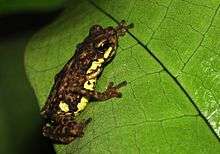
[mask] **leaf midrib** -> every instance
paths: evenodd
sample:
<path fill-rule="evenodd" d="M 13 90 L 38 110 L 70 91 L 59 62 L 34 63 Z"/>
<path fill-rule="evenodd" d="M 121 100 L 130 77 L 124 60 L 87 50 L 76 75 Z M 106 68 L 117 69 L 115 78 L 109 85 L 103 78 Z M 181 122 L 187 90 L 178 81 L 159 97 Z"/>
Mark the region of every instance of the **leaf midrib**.
<path fill-rule="evenodd" d="M 218 135 L 210 124 L 208 120 L 209 119 L 206 119 L 205 115 L 201 112 L 199 108 L 196 104 L 196 103 L 187 91 L 182 85 L 176 77 L 171 72 L 153 52 L 142 42 L 134 35 L 130 32 L 128 30 L 128 33 L 140 46 L 144 48 L 151 57 L 158 63 L 169 76 L 175 83 L 180 89 L 187 98 L 191 103 L 196 111 L 198 112 L 198 116 L 200 116 L 209 128 L 216 139 L 220 142 L 220 137 L 219 139 Z M 88 0 L 89 3 L 93 6 L 99 11 L 109 18 L 110 19 L 118 24 L 119 22 L 109 13 L 100 7 L 94 2 L 92 0 Z M 219 4 L 218 9 L 220 6 Z"/>

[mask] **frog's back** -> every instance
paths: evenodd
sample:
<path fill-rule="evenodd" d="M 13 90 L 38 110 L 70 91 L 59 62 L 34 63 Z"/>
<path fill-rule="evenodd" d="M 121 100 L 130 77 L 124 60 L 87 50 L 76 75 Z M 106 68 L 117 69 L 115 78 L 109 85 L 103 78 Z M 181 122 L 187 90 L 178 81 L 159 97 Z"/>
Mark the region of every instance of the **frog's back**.
<path fill-rule="evenodd" d="M 80 70 L 77 65 L 76 61 L 72 60 L 67 63 L 64 67 L 57 75 L 55 78 L 54 84 L 51 90 L 48 98 L 47 101 L 41 111 L 41 115 L 45 118 L 49 118 L 54 115 L 60 112 L 75 112 L 77 109 L 77 105 L 79 102 L 82 96 L 79 94 L 70 91 L 75 88 L 73 87 L 82 88 L 83 86 L 84 81 L 85 83 L 84 75 L 83 73 L 78 70 Z"/>

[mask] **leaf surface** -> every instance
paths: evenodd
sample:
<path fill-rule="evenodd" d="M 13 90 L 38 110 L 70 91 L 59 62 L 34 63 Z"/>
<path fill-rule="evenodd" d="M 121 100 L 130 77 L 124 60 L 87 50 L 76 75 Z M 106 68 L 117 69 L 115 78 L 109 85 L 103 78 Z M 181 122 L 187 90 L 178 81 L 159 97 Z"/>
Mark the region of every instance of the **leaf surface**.
<path fill-rule="evenodd" d="M 97 90 L 103 90 L 111 80 L 117 83 L 126 80 L 129 84 L 122 90 L 123 98 L 109 100 L 102 103 L 92 102 L 81 115 L 81 118 L 92 117 L 93 120 L 86 130 L 83 138 L 77 139 L 67 146 L 56 145 L 57 153 L 164 153 L 220 153 L 219 137 L 219 126 L 220 74 L 220 42 L 220 20 L 219 1 L 209 1 L 165 0 L 156 1 L 126 0 L 118 1 L 114 0 L 104 1 L 94 1 L 97 6 L 87 1 L 69 4 L 67 9 L 51 24 L 41 30 L 33 36 L 27 47 L 25 66 L 27 73 L 39 101 L 40 107 L 44 105 L 52 85 L 54 76 L 74 53 L 75 46 L 84 39 L 91 25 L 98 24 L 105 26 L 116 25 L 111 16 L 119 21 L 123 19 L 135 25 L 134 29 L 130 30 L 131 34 L 120 39 L 116 57 L 105 69 L 97 84 Z"/>

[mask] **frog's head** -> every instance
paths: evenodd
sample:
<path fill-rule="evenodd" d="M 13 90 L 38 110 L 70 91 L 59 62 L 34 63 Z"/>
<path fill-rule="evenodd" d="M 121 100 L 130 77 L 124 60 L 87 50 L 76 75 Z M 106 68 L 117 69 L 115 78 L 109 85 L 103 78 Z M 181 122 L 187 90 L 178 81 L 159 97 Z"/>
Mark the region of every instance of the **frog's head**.
<path fill-rule="evenodd" d="M 118 39 L 117 34 L 114 28 L 112 27 L 103 28 L 99 25 L 95 25 L 91 27 L 90 32 L 90 36 L 92 36 L 93 40 L 93 48 L 97 55 L 97 59 L 101 59 L 103 58 L 105 62 L 107 62 L 112 59 L 113 56 L 115 55 L 118 42 Z"/>
<path fill-rule="evenodd" d="M 118 26 L 114 28 L 112 27 L 103 28 L 103 27 L 99 25 L 95 25 L 90 28 L 90 36 L 92 37 L 93 41 L 93 47 L 97 54 L 97 58 L 99 59 L 103 58 L 105 63 L 106 62 L 107 62 L 112 59 L 112 58 L 115 55 L 118 43 L 118 37 L 121 36 L 125 35 L 125 34 L 129 28 L 130 28 L 134 25 L 127 25 L 125 21 L 121 21 Z"/>
<path fill-rule="evenodd" d="M 124 36 L 128 29 L 132 27 L 132 25 L 128 25 L 123 21 L 121 22 L 120 22 L 118 26 L 114 28 L 112 27 L 103 28 L 103 27 L 99 25 L 95 25 L 90 28 L 89 36 L 85 39 L 84 44 L 87 44 L 82 47 L 86 48 L 80 51 L 84 51 L 86 50 L 89 52 L 82 52 L 80 56 L 80 61 L 83 62 L 83 66 L 89 66 L 89 68 L 86 67 L 86 74 L 88 74 L 88 78 L 91 79 L 96 78 L 100 73 L 102 69 L 102 65 L 110 61 L 114 56 L 115 55 L 118 44 L 118 40 L 119 36 Z"/>

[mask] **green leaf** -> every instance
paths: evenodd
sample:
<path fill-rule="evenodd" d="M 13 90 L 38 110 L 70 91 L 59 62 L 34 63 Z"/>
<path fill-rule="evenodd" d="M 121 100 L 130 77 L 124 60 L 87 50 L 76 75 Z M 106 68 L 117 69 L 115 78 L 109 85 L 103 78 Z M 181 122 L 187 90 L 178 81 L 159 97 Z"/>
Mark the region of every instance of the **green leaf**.
<path fill-rule="evenodd" d="M 55 9 L 63 5 L 64 0 L 0 0 L 0 14 L 5 14 L 17 12 L 22 11 L 46 11 Z"/>
<path fill-rule="evenodd" d="M 130 23 L 134 23 L 135 28 L 130 30 L 131 34 L 120 39 L 116 58 L 107 66 L 98 82 L 97 89 L 102 91 L 110 81 L 117 83 L 126 80 L 129 84 L 122 89 L 123 99 L 112 99 L 101 103 L 95 102 L 91 103 L 80 116 L 83 118 L 92 117 L 93 120 L 86 130 L 83 138 L 77 139 L 68 145 L 55 145 L 58 153 L 154 153 L 220 153 L 220 148 L 218 135 L 220 127 L 219 109 L 220 91 L 220 57 L 220 30 L 219 26 L 220 22 L 219 0 L 214 1 L 164 0 L 157 1 L 125 0 L 118 1 L 112 0 L 104 2 L 99 0 L 94 4 L 84 1 L 76 5 L 70 3 L 68 7 L 56 21 L 44 28 L 34 35 L 27 47 L 25 66 L 31 83 L 34 88 L 41 107 L 44 105 L 52 85 L 54 76 L 74 53 L 76 44 L 82 41 L 88 33 L 90 26 L 97 24 L 105 26 L 116 25 L 111 16 L 119 21 L 124 19 Z"/>

